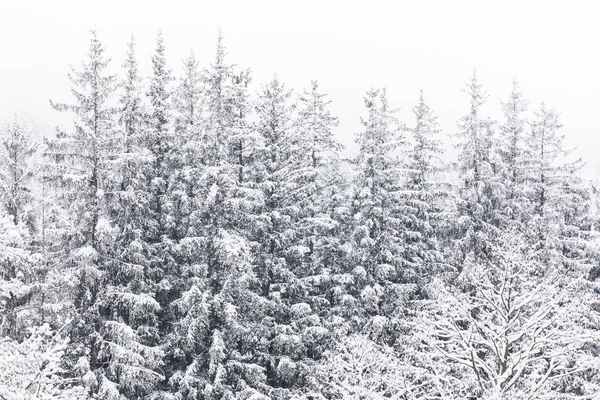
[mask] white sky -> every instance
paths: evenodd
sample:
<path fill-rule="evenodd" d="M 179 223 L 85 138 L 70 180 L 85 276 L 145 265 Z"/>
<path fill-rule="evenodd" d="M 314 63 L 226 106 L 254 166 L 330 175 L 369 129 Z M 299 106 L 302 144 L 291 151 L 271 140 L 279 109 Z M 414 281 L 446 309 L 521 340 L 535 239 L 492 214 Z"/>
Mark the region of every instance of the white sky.
<path fill-rule="evenodd" d="M 230 60 L 242 67 L 251 67 L 256 88 L 276 74 L 290 87 L 299 91 L 315 78 L 330 96 L 334 113 L 341 119 L 337 135 L 353 151 L 353 135 L 360 127 L 359 117 L 363 115 L 363 93 L 372 87 L 387 87 L 392 106 L 401 108 L 399 116 L 409 124 L 413 123 L 410 111 L 422 87 L 446 134 L 456 132 L 456 119 L 466 112 L 466 96 L 460 91 L 475 66 L 489 96 L 488 112 L 495 118 L 500 111 L 499 99 L 508 98 L 513 76 L 518 79 L 527 98 L 536 106 L 542 101 L 561 112 L 568 145 L 579 147 L 576 152 L 587 160 L 586 176 L 600 176 L 600 118 L 600 45 L 600 2 L 588 1 L 514 1 L 424 1 L 242 0 L 238 1 L 62 0 L 0 0 L 0 118 L 17 112 L 36 120 L 42 130 L 49 130 L 62 120 L 49 106 L 48 100 L 71 101 L 66 74 L 70 64 L 77 66 L 87 53 L 89 29 L 96 28 L 117 70 L 122 61 L 129 36 L 135 33 L 138 44 L 138 58 L 143 73 L 149 74 L 150 55 L 153 51 L 156 32 L 163 29 L 170 66 L 177 75 L 181 69 L 181 60 L 192 48 L 203 65 L 212 59 L 217 29 L 221 25 Z"/>

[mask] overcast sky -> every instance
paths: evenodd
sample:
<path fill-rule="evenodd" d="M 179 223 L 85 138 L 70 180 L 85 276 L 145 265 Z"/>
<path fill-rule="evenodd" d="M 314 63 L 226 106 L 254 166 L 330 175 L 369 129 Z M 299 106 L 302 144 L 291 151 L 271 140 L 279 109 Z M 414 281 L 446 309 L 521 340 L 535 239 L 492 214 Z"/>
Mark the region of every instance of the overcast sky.
<path fill-rule="evenodd" d="M 0 0 L 0 118 L 18 112 L 35 121 L 44 131 L 62 121 L 49 106 L 48 100 L 71 101 L 66 74 L 70 64 L 77 66 L 86 54 L 90 28 L 96 28 L 117 71 L 122 62 L 129 36 L 135 33 L 138 44 L 138 56 L 142 72 L 149 74 L 150 59 L 157 31 L 162 28 L 171 69 L 177 75 L 181 69 L 181 59 L 193 49 L 202 65 L 212 60 L 217 28 L 222 28 L 230 60 L 242 67 L 251 67 L 255 90 L 276 73 L 291 88 L 300 90 L 316 79 L 330 96 L 334 113 L 341 119 L 336 135 L 353 151 L 353 134 L 360 129 L 364 92 L 371 88 L 387 87 L 391 105 L 402 108 L 399 115 L 408 125 L 412 123 L 410 111 L 422 87 L 446 134 L 456 132 L 456 119 L 467 111 L 467 99 L 461 90 L 475 67 L 489 96 L 487 112 L 495 118 L 500 112 L 499 100 L 508 98 L 513 77 L 518 79 L 527 98 L 536 106 L 542 101 L 561 113 L 568 145 L 578 147 L 577 152 L 587 161 L 586 176 L 600 176 L 600 44 L 600 8 L 591 1 L 378 1 L 288 0 L 216 1 L 154 1 L 146 0 L 60 1 Z"/>

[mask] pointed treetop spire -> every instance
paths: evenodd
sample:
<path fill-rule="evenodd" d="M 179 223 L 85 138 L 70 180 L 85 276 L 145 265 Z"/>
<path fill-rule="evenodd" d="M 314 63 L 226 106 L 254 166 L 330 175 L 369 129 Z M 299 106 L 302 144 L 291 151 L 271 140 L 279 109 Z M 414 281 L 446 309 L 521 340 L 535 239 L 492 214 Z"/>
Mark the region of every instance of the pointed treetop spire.
<path fill-rule="evenodd" d="M 127 46 L 126 58 L 122 66 L 126 69 L 128 77 L 131 78 L 131 75 L 134 74 L 134 77 L 137 77 L 138 70 L 137 69 L 137 64 L 135 48 L 136 48 L 135 36 L 132 34 L 128 43 Z"/>
<path fill-rule="evenodd" d="M 476 115 L 478 110 L 480 106 L 484 104 L 487 98 L 487 92 L 483 91 L 482 86 L 479 82 L 477 74 L 477 69 L 474 69 L 470 80 L 467 84 L 467 88 L 463 90 L 469 95 L 471 102 L 471 111 L 472 115 Z"/>
<path fill-rule="evenodd" d="M 218 30 L 216 47 L 215 62 L 214 66 L 217 67 L 223 65 L 225 56 L 227 54 L 223 43 L 223 37 L 221 29 L 219 26 Z"/>

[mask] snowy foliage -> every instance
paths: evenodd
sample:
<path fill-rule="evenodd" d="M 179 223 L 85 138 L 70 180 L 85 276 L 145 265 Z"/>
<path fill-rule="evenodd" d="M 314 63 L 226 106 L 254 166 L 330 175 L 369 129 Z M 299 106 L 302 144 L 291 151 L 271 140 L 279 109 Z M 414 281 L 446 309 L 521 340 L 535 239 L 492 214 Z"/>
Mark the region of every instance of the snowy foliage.
<path fill-rule="evenodd" d="M 469 256 L 458 279 L 459 289 L 437 295 L 441 308 L 433 325 L 433 342 L 441 357 L 456 365 L 463 377 L 469 377 L 467 391 L 490 399 L 511 398 L 536 399 L 562 398 L 564 389 L 573 375 L 583 373 L 591 377 L 598 373 L 598 362 L 594 355 L 594 344 L 598 339 L 597 327 L 598 319 L 597 311 L 591 310 L 594 294 L 589 283 L 582 278 L 568 278 L 561 271 L 541 265 L 528 250 L 523 237 L 509 232 L 503 236 L 492 260 L 482 263 Z M 579 382 L 577 390 L 581 392 L 580 396 L 592 395 L 598 391 L 597 384 Z M 459 396 L 465 393 L 454 393 Z"/>
<path fill-rule="evenodd" d="M 578 174 L 581 165 L 565 148 L 559 113 L 544 105 L 532 113 L 518 84 L 498 107 L 503 113 L 499 122 L 485 116 L 487 98 L 475 73 L 465 89 L 469 106 L 458 121 L 458 159 L 445 160 L 445 135 L 422 91 L 413 109 L 414 121 L 401 122 L 384 89 L 367 91 L 362 129 L 356 133 L 357 153 L 346 159 L 336 138 L 338 122 L 329 99 L 316 81 L 296 93 L 276 75 L 254 92 L 251 71 L 231 63 L 220 31 L 213 60 L 203 67 L 192 51 L 177 71 L 171 71 L 163 35 L 158 33 L 149 77 L 141 76 L 133 36 L 117 77 L 96 32 L 92 31 L 87 58 L 69 74 L 73 103 L 50 103 L 55 109 L 73 116 L 72 127 L 45 134 L 44 146 L 39 146 L 24 122 L 14 118 L 0 129 L 0 399 L 196 400 L 453 399 L 597 399 L 600 392 L 599 245 L 600 197 L 597 183 L 584 180 Z"/>
<path fill-rule="evenodd" d="M 46 400 L 70 399 L 74 400 L 87 398 L 83 388 L 77 380 L 73 379 L 63 378 L 65 372 L 61 366 L 61 361 L 65 351 L 68 341 L 61 337 L 60 332 L 54 333 L 46 323 L 38 328 L 30 329 L 29 336 L 20 343 L 5 337 L 0 341 L 0 398 L 8 400 L 31 400 L 35 399 Z"/>

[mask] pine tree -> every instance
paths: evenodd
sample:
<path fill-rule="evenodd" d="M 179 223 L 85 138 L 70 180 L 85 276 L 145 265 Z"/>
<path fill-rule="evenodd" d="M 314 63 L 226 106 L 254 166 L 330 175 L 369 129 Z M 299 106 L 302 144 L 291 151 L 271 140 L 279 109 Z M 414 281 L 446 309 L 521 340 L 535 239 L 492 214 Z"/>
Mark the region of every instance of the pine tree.
<path fill-rule="evenodd" d="M 405 238 L 405 256 L 410 266 L 422 272 L 418 275 L 428 276 L 433 274 L 441 260 L 437 243 L 439 236 L 442 219 L 447 216 L 442 209 L 447 201 L 448 196 L 443 187 L 437 180 L 442 167 L 440 156 L 442 152 L 440 137 L 440 129 L 436 118 L 432 110 L 426 103 L 422 91 L 418 103 L 413 109 L 416 120 L 415 128 L 410 130 L 412 134 L 410 146 L 406 152 L 406 170 L 404 178 L 404 196 L 403 200 L 404 213 L 407 218 Z"/>
<path fill-rule="evenodd" d="M 462 182 L 460 187 L 459 210 L 460 215 L 459 230 L 461 231 L 458 246 L 463 257 L 473 251 L 477 257 L 488 257 L 494 237 L 497 233 L 501 218 L 500 211 L 505 193 L 504 185 L 501 179 L 502 165 L 494 145 L 495 141 L 492 121 L 481 117 L 481 108 L 485 101 L 486 96 L 474 73 L 472 78 L 467 87 L 466 91 L 470 101 L 470 112 L 459 120 L 459 153 L 458 168 Z"/>
<path fill-rule="evenodd" d="M 527 153 L 525 147 L 525 131 L 527 124 L 527 120 L 524 114 L 528 108 L 528 102 L 524 99 L 517 82 L 513 80 L 513 88 L 509 100 L 502 104 L 504 116 L 504 123 L 500 128 L 502 135 L 499 151 L 504 166 L 503 173 L 503 180 L 506 192 L 506 202 L 504 212 L 509 221 L 524 223 L 530 211 L 530 204 L 525 194 Z"/>
<path fill-rule="evenodd" d="M 88 56 L 80 71 L 73 70 L 69 76 L 76 100 L 76 104 L 50 103 L 57 111 L 69 111 L 75 115 L 75 130 L 65 132 L 59 131 L 56 138 L 48 140 L 45 154 L 50 163 L 51 181 L 59 189 L 63 204 L 69 213 L 70 230 L 66 232 L 63 242 L 63 264 L 67 268 L 65 278 L 72 274 L 77 278 L 74 296 L 74 302 L 78 315 L 71 333 L 74 345 L 69 357 L 83 357 L 97 377 L 96 382 L 91 382 L 91 389 L 95 391 L 98 387 L 97 382 L 102 379 L 105 362 L 102 351 L 104 340 L 102 336 L 104 327 L 98 306 L 105 290 L 106 270 L 106 257 L 113 242 L 114 227 L 107 217 L 107 203 L 112 197 L 116 184 L 113 164 L 117 151 L 117 132 L 115 128 L 115 109 L 109 104 L 115 89 L 115 76 L 104 73 L 109 61 L 104 55 L 104 47 L 98 39 L 95 31 L 92 31 Z"/>
<path fill-rule="evenodd" d="M 162 364 L 162 351 L 158 349 L 157 315 L 161 308 L 153 297 L 153 286 L 147 271 L 149 264 L 149 246 L 144 237 L 146 210 L 148 198 L 144 185 L 143 168 L 148 159 L 140 145 L 143 133 L 143 113 L 141 103 L 140 79 L 135 54 L 135 45 L 133 37 L 129 44 L 124 66 L 125 76 L 123 80 L 119 114 L 122 133 L 120 150 L 116 162 L 121 178 L 115 189 L 116 194 L 108 207 L 116 225 L 114 245 L 107 257 L 107 267 L 106 289 L 99 307 L 104 321 L 104 339 L 102 351 L 106 359 L 106 373 L 98 394 L 107 399 L 121 394 L 130 398 L 150 394 L 162 377 L 158 371 Z"/>
<path fill-rule="evenodd" d="M 12 122 L 6 126 L 2 133 L 0 152 L 0 163 L 2 167 L 0 174 L 0 185 L 4 207 L 15 223 L 25 222 L 33 234 L 36 229 L 34 206 L 34 192 L 33 184 L 37 174 L 37 167 L 33 159 L 39 144 L 33 140 L 32 135 L 15 116 Z"/>
<path fill-rule="evenodd" d="M 356 140 L 359 146 L 359 153 L 356 164 L 357 171 L 354 182 L 354 198 L 353 202 L 354 222 L 353 240 L 356 265 L 352 271 L 354 281 L 352 294 L 357 301 L 353 312 L 358 314 L 361 324 L 368 321 L 367 329 L 378 334 L 385 333 L 389 324 L 387 316 L 396 315 L 403 304 L 414 292 L 415 270 L 406 263 L 404 243 L 407 219 L 403 213 L 403 201 L 401 148 L 404 143 L 403 133 L 404 127 L 398 121 L 388 103 L 385 90 L 379 91 L 373 90 L 368 92 L 364 99 L 368 117 L 362 121 L 364 130 L 357 135 Z M 387 338 L 392 339 L 395 334 Z"/>
<path fill-rule="evenodd" d="M 530 238 L 542 261 L 549 265 L 562 264 L 567 270 L 585 273 L 598 257 L 597 245 L 591 241 L 591 186 L 577 174 L 583 165 L 581 159 L 572 161 L 569 156 L 570 152 L 563 147 L 564 135 L 560 133 L 561 126 L 558 113 L 542 104 L 539 110 L 535 113 L 536 117 L 532 124 L 531 131 L 527 137 L 527 147 L 529 158 L 527 165 L 528 190 L 526 194 L 533 207 L 533 211 L 530 223 Z"/>
<path fill-rule="evenodd" d="M 252 291 L 255 279 L 251 264 L 252 257 L 251 248 L 245 234 L 247 220 L 246 213 L 250 205 L 245 197 L 246 192 L 239 182 L 237 166 L 231 164 L 232 137 L 239 123 L 240 97 L 235 97 L 233 68 L 225 62 L 225 50 L 219 33 L 215 61 L 203 72 L 204 94 L 202 99 L 204 136 L 199 151 L 202 164 L 197 171 L 199 175 L 195 195 L 195 209 L 190 218 L 190 229 L 186 237 L 181 240 L 177 250 L 182 257 L 182 274 L 187 284 L 178 300 L 173 303 L 174 311 L 179 318 L 169 342 L 172 362 L 177 368 L 169 379 L 173 390 L 184 399 L 221 399 L 246 398 L 266 391 L 264 370 L 253 355 L 260 344 L 260 335 L 256 335 L 263 308 L 260 300 Z"/>
<path fill-rule="evenodd" d="M 178 175 L 173 178 L 171 197 L 175 222 L 175 237 L 179 239 L 185 237 L 191 227 L 190 216 L 193 211 L 198 182 L 201 171 L 201 154 L 203 125 L 202 114 L 202 79 L 194 53 L 190 52 L 189 56 L 184 61 L 184 69 L 173 95 L 174 117 L 174 134 L 181 147 L 180 154 L 180 169 Z"/>

